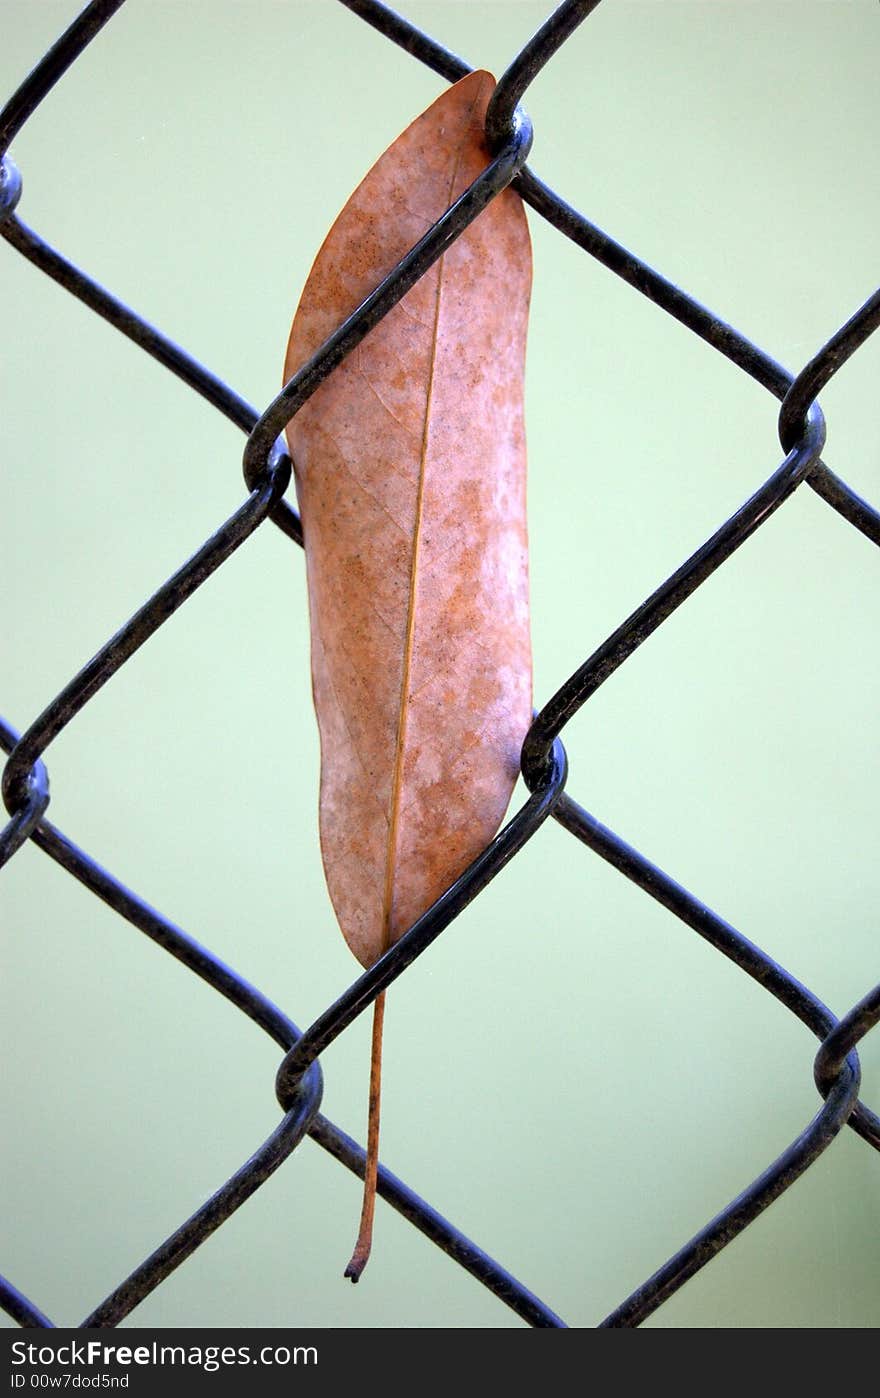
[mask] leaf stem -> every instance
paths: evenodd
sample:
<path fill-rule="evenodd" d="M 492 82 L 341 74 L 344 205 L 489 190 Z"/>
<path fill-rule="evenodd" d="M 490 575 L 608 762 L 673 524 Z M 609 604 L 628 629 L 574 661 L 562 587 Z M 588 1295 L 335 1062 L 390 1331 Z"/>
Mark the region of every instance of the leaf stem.
<path fill-rule="evenodd" d="M 365 1167 L 363 1200 L 359 1231 L 353 1254 L 343 1275 L 356 1283 L 364 1270 L 370 1255 L 376 1195 L 378 1167 L 381 1084 L 382 1046 L 385 1003 L 385 991 L 374 1000 L 370 1076 L 367 1151 Z"/>

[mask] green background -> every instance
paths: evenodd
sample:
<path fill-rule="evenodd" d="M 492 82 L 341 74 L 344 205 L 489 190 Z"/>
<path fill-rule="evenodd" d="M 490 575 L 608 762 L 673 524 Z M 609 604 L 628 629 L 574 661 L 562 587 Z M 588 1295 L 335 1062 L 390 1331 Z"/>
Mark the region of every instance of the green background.
<path fill-rule="evenodd" d="M 794 1017 L 688 929 L 551 822 L 389 994 L 382 1156 L 399 1175 L 576 1326 L 593 1325 L 771 1162 L 815 1114 L 814 1039 Z M 12 147 L 25 181 L 20 216 L 49 241 L 261 407 L 277 392 L 290 321 L 316 249 L 353 186 L 398 133 L 445 84 L 333 1 L 173 3 L 131 0 L 62 80 Z M 878 552 L 805 487 L 625 665 L 566 729 L 572 795 L 810 985 L 839 1014 L 877 980 L 876 768 Z M 534 169 L 580 210 L 796 370 L 875 288 L 879 266 L 877 3 L 646 3 L 606 0 L 529 89 Z M 29 846 L 3 872 L 2 1270 L 59 1324 L 75 1324 L 244 1160 L 276 1125 L 276 1047 L 245 1018 Z M 248 977 L 305 1027 L 357 976 L 326 897 L 317 844 L 318 745 L 310 695 L 303 557 L 267 524 L 102 691 L 51 748 L 52 819 L 95 858 Z M 535 691 L 538 704 L 774 470 L 780 459 L 772 397 L 531 213 L 535 269 L 527 390 Z M 20 729 L 242 500 L 241 435 L 198 397 L 1 244 L 3 454 L 1 712 Z M 359 1181 L 307 1141 L 255 1197 L 129 1318 L 128 1325 L 520 1326 L 512 1313 L 380 1202 L 373 1260 L 357 1290 L 341 1280 L 359 1215 Z M 657 1326 L 875 1326 L 880 1320 L 880 1198 L 876 1155 L 845 1131 L 807 1175 L 649 1322 Z M 473 62 L 499 73 L 550 11 L 549 3 L 401 3 L 402 12 Z M 830 466 L 876 501 L 878 336 L 823 393 Z M 0 95 L 9 92 L 77 12 L 74 2 L 0 0 Z M 366 1015 L 324 1054 L 326 1114 L 355 1135 L 364 1133 L 369 1026 Z M 880 1032 L 863 1045 L 864 1099 L 879 1106 Z"/>

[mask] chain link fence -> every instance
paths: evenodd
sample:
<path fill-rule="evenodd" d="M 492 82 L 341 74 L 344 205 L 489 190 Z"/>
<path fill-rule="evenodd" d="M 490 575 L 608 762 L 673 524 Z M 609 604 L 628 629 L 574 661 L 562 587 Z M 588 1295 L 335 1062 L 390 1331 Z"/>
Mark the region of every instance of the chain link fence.
<path fill-rule="evenodd" d="M 320 1055 L 439 936 L 549 818 L 668 909 L 800 1019 L 820 1041 L 812 1069 L 822 1105 L 789 1147 L 727 1207 L 601 1322 L 604 1327 L 638 1326 L 807 1170 L 845 1126 L 880 1149 L 880 1120 L 860 1099 L 859 1042 L 880 1018 L 880 987 L 873 988 L 839 1020 L 814 994 L 728 923 L 580 806 L 568 791 L 563 730 L 580 708 L 645 640 L 804 484 L 873 544 L 880 544 L 880 515 L 821 459 L 826 429 L 816 397 L 880 323 L 880 292 L 869 298 L 794 378 L 762 350 L 612 239 L 554 192 L 526 165 L 533 131 L 521 104 L 531 82 L 600 1 L 565 0 L 502 74 L 490 106 L 486 129 L 494 156 L 487 170 L 260 414 L 205 368 L 48 245 L 17 214 L 22 179 L 6 151 L 44 98 L 125 1 L 93 0 L 23 82 L 0 115 L 0 229 L 7 244 L 186 383 L 243 431 L 246 494 L 237 510 L 55 697 L 23 734 L 0 720 L 0 742 L 8 756 L 1 782 L 8 820 L 0 836 L 0 865 L 6 865 L 29 842 L 259 1025 L 285 1053 L 275 1085 L 283 1116 L 277 1128 L 234 1175 L 84 1319 L 83 1326 L 108 1327 L 119 1323 L 280 1167 L 307 1135 L 355 1175 L 364 1173 L 364 1149 L 323 1115 Z M 267 521 L 301 545 L 301 523 L 285 497 L 292 469 L 281 439 L 285 426 L 314 390 L 493 198 L 511 182 L 534 213 L 779 399 L 778 432 L 782 459 L 751 497 L 639 606 L 541 707 L 523 746 L 522 771 L 530 796 L 487 849 L 402 939 L 303 1032 L 265 996 L 101 867 L 49 820 L 47 749 L 106 683 L 212 574 Z M 554 1310 L 383 1167 L 378 1192 L 398 1212 L 531 1326 L 558 1327 L 564 1323 Z M 348 11 L 450 82 L 470 71 L 468 64 L 376 0 L 342 0 Z M 51 1326 L 37 1302 L 2 1280 L 0 1298 L 7 1313 L 23 1326 Z"/>

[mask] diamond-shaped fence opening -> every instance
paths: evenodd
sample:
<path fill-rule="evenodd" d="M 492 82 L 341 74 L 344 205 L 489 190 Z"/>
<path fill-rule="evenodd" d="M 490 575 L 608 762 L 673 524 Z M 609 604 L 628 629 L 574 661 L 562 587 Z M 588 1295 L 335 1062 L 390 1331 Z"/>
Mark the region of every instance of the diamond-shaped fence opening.
<path fill-rule="evenodd" d="M 376 996 L 400 977 L 417 979 L 426 952 L 465 910 L 474 949 L 463 953 L 461 977 L 466 973 L 468 985 L 460 987 L 464 1010 L 445 1030 L 450 1037 L 470 1035 L 473 1072 L 450 1086 L 436 1052 L 432 1072 L 436 1075 L 421 1104 L 430 1103 L 430 1092 L 479 1098 L 481 1058 L 493 1050 L 476 1032 L 483 1006 L 499 994 L 492 974 L 492 959 L 504 960 L 504 941 L 476 945 L 481 907 L 496 907 L 493 878 L 519 862 L 531 861 L 529 878 L 547 886 L 535 889 L 530 915 L 538 938 L 549 957 L 555 928 L 562 921 L 583 923 L 583 936 L 595 938 L 596 963 L 615 985 L 620 1045 L 648 1030 L 628 987 L 638 979 L 639 966 L 614 962 L 614 930 L 591 921 L 592 886 L 585 881 L 576 907 L 561 907 L 554 886 L 554 860 L 613 871 L 673 916 L 656 925 L 657 937 L 690 937 L 693 932 L 734 966 L 703 956 L 677 1004 L 694 1000 L 694 1016 L 674 1011 L 683 1042 L 707 1022 L 704 1000 L 713 1001 L 718 964 L 727 975 L 745 973 L 764 1005 L 773 1006 L 773 1024 L 785 1021 L 784 1009 L 817 1038 L 811 1060 L 816 1089 L 813 1105 L 787 1104 L 777 1120 L 794 1123 L 784 1134 L 791 1141 L 751 1174 L 734 1171 L 740 1191 L 600 1322 L 606 1326 L 638 1326 L 693 1277 L 810 1169 L 845 1128 L 868 1146 L 880 1147 L 880 1121 L 860 1094 L 859 1043 L 880 1018 L 880 988 L 868 989 L 873 969 L 867 966 L 846 1010 L 835 1015 L 824 1003 L 828 992 L 803 983 L 774 959 L 777 947 L 768 941 L 767 950 L 746 936 L 734 908 L 729 920 L 585 808 L 581 800 L 592 805 L 591 761 L 581 760 L 577 736 L 569 760 L 563 745 L 569 724 L 601 687 L 658 631 L 670 649 L 682 648 L 675 620 L 687 599 L 717 596 L 722 580 L 734 591 L 747 587 L 740 549 L 763 540 L 769 557 L 781 539 L 787 521 L 792 532 L 804 527 L 795 502 L 808 497 L 831 518 L 854 550 L 880 543 L 880 515 L 845 479 L 846 461 L 840 463 L 841 475 L 825 461 L 826 423 L 817 398 L 860 350 L 880 321 L 880 292 L 872 295 L 839 326 L 829 325 L 796 374 L 608 235 L 538 173 L 543 168 L 539 112 L 543 84 L 555 75 L 571 94 L 572 121 L 577 119 L 576 69 L 570 63 L 576 47 L 587 71 L 589 25 L 575 37 L 581 22 L 614 10 L 614 0 L 565 0 L 506 64 L 493 98 L 486 128 L 494 156 L 487 171 L 326 344 L 315 360 L 261 410 L 228 387 L 221 378 L 126 303 L 135 301 L 136 270 L 118 249 L 100 248 L 100 265 L 129 269 L 125 297 L 110 291 L 53 245 L 54 230 L 29 221 L 30 168 L 22 161 L 22 176 L 8 153 L 30 122 L 52 124 L 52 103 L 46 98 L 83 64 L 100 62 L 101 44 L 132 8 L 124 0 L 93 0 L 39 61 L 0 114 L 0 226 L 10 258 L 15 252 L 106 324 L 100 326 L 102 336 L 116 332 L 177 378 L 244 435 L 243 486 L 223 511 L 207 508 L 208 487 L 198 490 L 182 477 L 191 443 L 173 420 L 167 422 L 169 463 L 156 465 L 167 500 L 168 532 L 149 541 L 157 557 L 175 558 L 178 518 L 184 508 L 167 495 L 173 483 L 183 493 L 191 490 L 204 519 L 203 535 L 180 549 L 180 566 L 168 566 L 168 577 L 72 678 L 61 677 L 32 715 L 10 714 L 0 725 L 0 741 L 7 755 L 2 784 L 8 823 L 0 834 L 0 860 L 9 879 L 38 880 L 33 846 L 119 917 L 120 931 L 139 929 L 176 962 L 173 1015 L 183 1014 L 193 981 L 187 969 L 224 997 L 224 1025 L 234 1006 L 248 1017 L 282 1050 L 276 1088 L 281 1120 L 230 1178 L 93 1309 L 83 1324 L 113 1326 L 128 1316 L 310 1140 L 356 1176 L 363 1171 L 364 1149 L 322 1112 L 323 1066 L 340 1051 L 338 1043 Z M 743 422 L 719 419 L 713 428 L 713 443 L 723 465 L 740 455 L 741 480 L 749 483 L 733 513 L 713 517 L 684 563 L 654 578 L 649 594 L 602 639 L 588 614 L 587 599 L 601 594 L 603 509 L 612 511 L 607 535 L 612 542 L 615 530 L 645 537 L 677 526 L 650 513 L 666 496 L 672 515 L 687 492 L 689 474 L 646 486 L 637 509 L 631 496 L 625 505 L 614 505 L 615 471 L 625 480 L 625 439 L 650 402 L 638 374 L 648 372 L 634 349 L 631 363 L 616 340 L 614 321 L 590 317 L 572 298 L 560 317 L 568 323 L 583 318 L 584 362 L 594 364 L 594 378 L 567 364 L 554 369 L 557 400 L 548 411 L 558 417 L 602 416 L 601 393 L 592 392 L 607 347 L 609 381 L 626 381 L 626 410 L 616 415 L 606 437 L 588 440 L 621 446 L 621 460 L 553 463 L 559 514 L 555 529 L 572 546 L 580 529 L 589 558 L 571 557 L 564 632 L 569 660 L 586 656 L 562 683 L 556 679 L 536 695 L 536 717 L 523 747 L 524 789 L 507 825 L 465 874 L 372 969 L 357 977 L 304 1031 L 213 950 L 210 926 L 200 926 L 198 941 L 129 887 L 138 883 L 136 868 L 115 874 L 78 845 L 71 825 L 56 825 L 50 799 L 65 810 L 53 758 L 65 772 L 64 743 L 67 728 L 90 723 L 92 740 L 100 744 L 104 687 L 112 678 L 121 688 L 136 670 L 142 650 L 167 637 L 165 664 L 187 666 L 181 679 L 181 704 L 187 694 L 204 689 L 204 715 L 215 736 L 222 726 L 222 703 L 212 694 L 210 670 L 204 667 L 212 644 L 222 644 L 222 631 L 201 612 L 210 637 L 193 662 L 184 654 L 185 640 L 172 647 L 182 608 L 197 609 L 201 586 L 237 575 L 241 559 L 254 555 L 255 542 L 274 532 L 295 566 L 301 524 L 291 503 L 290 462 L 282 445 L 285 426 L 337 362 L 360 342 L 490 199 L 513 183 L 530 211 L 540 279 L 541 257 L 552 258 L 556 249 L 564 269 L 577 256 L 600 273 L 621 297 L 642 298 L 647 337 L 654 327 L 677 323 L 676 360 L 660 337 L 645 353 L 654 359 L 653 372 L 668 387 L 680 413 L 683 458 L 687 452 L 688 415 L 704 410 L 702 404 L 688 405 L 688 377 L 698 355 L 723 365 L 778 401 L 778 442 L 766 434 L 758 456 Z M 336 209 L 311 210 L 304 147 L 308 144 L 314 159 L 338 150 L 347 138 L 328 93 L 326 108 L 296 113 L 296 65 L 308 63 L 307 44 L 338 43 L 341 32 L 371 26 L 373 44 L 385 43 L 402 73 L 412 64 L 454 81 L 470 66 L 417 26 L 374 0 L 301 6 L 301 52 L 290 56 L 290 92 L 272 94 L 279 113 L 278 149 L 259 159 L 256 151 L 253 171 L 221 167 L 227 184 L 217 188 L 216 243 L 222 246 L 224 200 L 249 200 L 259 221 L 296 219 L 298 209 L 315 227 L 327 226 Z M 582 1109 L 589 1115 L 591 1102 L 599 1103 L 590 1138 L 599 1143 L 595 1162 L 584 1173 L 584 1189 L 595 1188 L 601 1168 L 624 1170 L 614 1162 L 613 1102 L 624 1099 L 630 1089 L 622 1076 L 615 1087 L 616 1043 L 594 1042 L 589 1013 L 574 1019 L 577 1001 L 568 985 L 560 984 L 559 1014 L 545 1001 L 541 1014 L 512 1025 L 503 1051 L 517 1057 L 517 1071 L 526 1079 L 536 1042 L 551 1038 L 559 1058 L 554 1076 L 539 1092 L 542 1111 L 519 1121 L 522 1149 L 533 1135 L 546 1156 L 546 1190 L 552 1194 L 555 1160 L 567 1150 L 572 1103 L 566 1099 L 567 1062 L 593 1065 L 579 1090 Z M 562 1326 L 553 1293 L 553 1275 L 516 1277 L 429 1203 L 383 1166 L 379 1194 L 414 1231 L 420 1233 L 524 1321 L 535 1326 Z M 241 851 L 275 841 L 278 835 L 260 823 L 261 790 L 274 780 L 265 758 L 273 746 L 260 747 L 252 740 L 265 721 L 260 695 L 277 681 L 271 672 L 255 680 L 251 654 L 241 656 L 252 695 L 253 728 L 242 732 L 237 725 L 228 733 L 222 762 L 230 769 L 218 791 L 241 803 Z M 139 493 L 153 486 L 128 476 L 122 442 L 109 434 L 95 437 L 90 409 L 83 408 L 83 429 L 93 436 L 88 449 L 104 462 L 107 496 L 99 510 L 97 500 L 89 519 L 105 531 L 111 561 L 141 540 Z M 175 714 L 137 711 L 136 681 L 129 695 L 132 727 L 119 746 L 120 788 L 98 795 L 110 807 L 118 806 L 120 816 L 162 822 L 166 817 L 160 809 L 137 814 L 130 778 L 170 732 Z M 211 260 L 206 247 L 188 263 L 186 173 L 161 164 L 145 199 L 160 201 L 174 259 L 167 267 L 168 286 L 185 297 L 188 281 Z M 36 450 L 32 484 L 36 502 L 33 517 L 3 519 L 11 553 L 42 576 L 50 570 L 60 616 L 76 626 L 77 597 L 69 594 L 65 558 L 46 556 L 40 546 L 40 511 L 54 508 L 43 496 Z M 168 792 L 168 806 L 177 812 L 181 860 L 195 887 L 213 878 L 210 866 L 199 862 L 211 842 L 200 831 L 200 802 L 204 799 L 196 784 L 181 776 Z M 643 671 L 639 695 L 620 694 L 623 707 L 631 705 L 633 751 L 663 746 L 663 723 L 669 721 L 670 700 L 652 691 L 649 671 Z M 721 619 L 715 652 L 724 658 L 731 690 L 749 700 L 743 675 L 772 671 L 769 656 L 748 667 L 749 624 L 734 625 Z M 144 1190 L 145 1146 L 116 1140 L 108 1120 L 108 1141 L 95 1143 L 97 1189 L 110 1159 L 135 1196 Z M 211 30 L 198 6 L 182 17 L 147 5 L 140 21 L 164 26 L 164 43 L 184 44 L 172 31 L 178 21 L 187 40 L 203 41 L 191 62 L 211 62 Z M 709 825 L 723 807 L 727 783 L 736 784 L 736 765 L 752 754 L 725 750 L 725 735 L 719 730 L 719 751 L 709 777 L 697 777 L 712 786 L 693 807 Z M 809 294 L 809 223 L 798 216 L 798 208 L 780 210 L 778 226 L 762 231 L 775 245 L 791 243 L 790 263 Z M 251 881 L 251 942 L 277 916 L 277 892 L 269 888 L 256 859 L 243 858 L 240 879 Z M 14 1276 L 2 1284 L 2 1303 L 13 1321 L 38 1327 L 51 1325 L 40 1296 L 26 1296 Z M 641 1197 L 651 1194 L 654 1121 L 646 1119 L 637 1154 L 631 1144 L 626 1179 Z M 566 480 L 590 468 L 594 472 L 597 522 L 571 522 Z M 703 1121 L 711 1141 L 714 1123 L 725 1116 L 720 1076 L 718 1092 L 694 1096 L 692 1135 L 683 1147 L 694 1159 Z M 847 790 L 847 772 L 834 773 L 835 714 L 817 718 L 816 731 L 828 740 L 814 759 L 824 774 L 822 790 L 832 801 L 835 775 Z M 839 914 L 840 926 L 829 928 L 828 937 L 843 938 L 856 912 L 864 920 L 866 903 L 844 868 L 838 908 L 829 907 L 822 914 Z M 290 617 L 290 599 L 266 596 L 261 604 L 278 621 L 272 625 L 272 644 L 281 650 L 294 630 L 304 631 L 303 615 Z M 676 205 L 674 183 L 657 186 L 670 192 L 667 202 L 658 199 L 658 220 L 675 208 L 684 216 L 696 196 L 688 189 L 688 151 L 676 152 L 674 161 L 682 176 Z M 112 1004 L 114 977 L 119 972 L 102 931 L 95 945 L 105 950 L 101 969 L 84 968 L 82 985 L 70 987 L 70 995 L 81 995 L 88 980 L 101 976 L 102 995 Z M 78 191 L 98 208 L 107 191 L 89 150 L 79 152 Z M 742 1069 L 754 1079 L 772 1071 L 778 1044 L 771 1030 Z M 64 350 L 76 367 L 87 355 L 83 316 L 59 326 L 57 335 L 70 337 Z M 7 348 L 16 349 L 17 321 L 38 315 L 22 291 L 22 304 L 9 310 L 3 327 Z M 709 1078 L 725 1069 L 706 1065 L 706 1057 L 719 1051 L 686 1041 L 684 1056 Z M 639 143 L 629 131 L 625 144 L 630 153 L 632 186 L 650 183 L 653 173 L 639 163 Z M 801 598 L 790 578 L 779 578 L 792 627 L 800 604 L 809 612 L 811 592 Z M 582 162 L 593 148 L 610 140 L 614 121 L 581 132 Z M 760 827 L 782 844 L 787 833 L 784 798 L 778 813 L 760 815 Z M 612 114 L 624 126 L 628 85 L 635 79 L 620 45 L 620 107 Z M 372 79 L 368 62 L 349 73 L 340 59 L 339 81 L 356 83 L 358 93 L 368 93 Z M 82 428 L 68 412 L 45 449 L 56 452 Z M 711 662 L 696 649 L 681 660 L 683 686 L 698 683 L 702 661 Z M 294 795 L 311 813 L 315 808 L 314 773 L 299 774 Z M 264 23 L 249 9 L 249 34 L 260 25 L 251 53 L 272 44 L 270 12 Z M 565 1203 L 565 1237 L 558 1244 L 561 1255 L 580 1228 L 571 1200 Z M 787 898 L 784 857 L 779 858 L 779 888 L 761 891 L 782 911 Z M 767 141 L 773 140 L 775 105 L 780 99 L 774 83 L 766 83 Z M 778 706 L 791 712 L 810 707 L 810 695 L 779 693 Z M 45 382 L 45 411 L 65 402 L 65 385 Z M 304 955 L 303 940 L 310 936 L 308 926 L 290 935 L 290 965 Z M 541 1181 L 523 1186 L 523 1200 L 507 1199 L 511 1212 L 525 1211 Z M 150 389 L 156 379 L 145 380 L 137 392 L 143 420 L 151 417 Z M 204 121 L 206 144 L 217 131 L 219 116 L 189 111 L 189 119 Z M 676 282 L 696 254 L 680 234 L 681 255 L 675 269 Z M 677 14 L 676 24 L 701 24 L 702 6 L 689 6 Z M 209 1094 L 221 1111 L 224 1097 L 223 1078 L 211 1073 Z M 156 83 L 157 121 L 176 94 Z M 659 23 L 658 7 L 642 6 L 638 22 L 649 28 Z M 59 1130 L 52 1171 L 63 1175 L 65 1142 Z M 526 162 L 532 145 L 533 121 L 527 92 L 535 80 L 534 169 Z M 52 1253 L 52 1241 L 41 1236 L 36 1209 L 32 1220 L 34 1244 Z M 626 810 L 626 753 L 619 753 L 621 809 Z M 285 286 L 278 292 L 289 320 L 296 290 Z M 804 574 L 813 580 L 823 572 L 822 559 L 804 562 Z M 146 1113 L 150 1090 L 161 1098 L 162 1086 L 132 1085 L 132 1092 L 144 1095 Z M 731 171 L 731 209 L 740 199 L 739 172 Z M 235 122 L 247 121 L 247 110 L 238 111 L 236 94 L 228 96 Z M 291 726 L 312 724 L 306 708 L 290 717 Z M 510 1118 L 520 1113 L 520 1104 L 513 1094 L 503 1109 Z M 291 1246 L 290 1268 L 314 1266 L 314 1259 L 300 1260 Z M 433 7 L 432 18 L 451 20 L 453 7 Z M 618 1254 L 628 1253 L 627 1227 L 621 1222 Z M 45 285 L 41 314 L 60 293 Z M 733 257 L 744 238 L 726 227 Z M 442 1154 L 451 1145 L 442 1139 L 429 1139 L 430 1150 Z M 496 6 L 484 6 L 487 30 L 497 21 Z M 757 877 L 748 867 L 738 869 L 743 887 Z M 29 582 L 20 567 L 14 580 L 23 594 Z M 223 316 L 223 285 L 217 286 L 218 326 Z M 296 1185 L 307 1212 L 308 1181 Z M 796 1039 L 798 1058 L 806 1066 L 803 1035 Z M 783 149 L 778 160 L 794 162 L 799 152 Z M 677 995 L 680 988 L 658 983 L 658 993 Z M 214 850 L 211 856 L 224 864 L 233 852 Z M 563 984 L 571 971 L 564 963 L 555 972 Z M 658 1113 L 668 1085 L 657 1083 Z M 649 1201 L 663 1212 L 662 1188 Z M 755 12 L 738 27 L 765 22 Z M 866 653 L 875 641 L 867 629 L 862 637 Z M 46 432 L 46 422 L 34 423 L 34 439 Z M 225 467 L 235 460 L 224 437 Z M 36 1092 L 36 1085 L 19 1080 L 19 1091 Z M 852 206 L 858 206 L 863 191 L 851 188 Z M 547 154 L 565 171 L 551 141 Z M 120 373 L 129 372 L 131 358 L 120 357 Z M 27 667 L 28 655 L 13 657 L 15 667 Z M 48 1179 L 37 1170 L 36 1185 L 48 1188 Z M 206 1046 L 204 1070 L 210 1072 L 211 1046 Z M 574 1250 L 581 1256 L 590 1254 L 586 1240 Z M 843 21 L 824 15 L 826 30 Z M 106 592 L 98 568 L 95 593 Z M 613 700 L 595 710 L 606 719 Z M 35 653 L 41 646 L 41 634 L 29 639 Z M 809 180 L 810 162 L 804 157 L 802 179 Z M 19 1140 L 15 1149 L 27 1155 L 28 1141 Z M 443 1026 L 432 1025 L 431 1036 L 441 1039 Z M 247 630 L 236 632 L 232 643 L 240 645 Z M 11 614 L 17 609 L 15 596 L 6 600 Z M 768 594 L 765 607 L 783 606 Z M 581 181 L 582 169 L 571 171 L 572 182 Z M 278 980 L 295 987 L 288 971 Z M 16 947 L 7 945 L 5 955 L 14 960 Z M 625 919 L 634 903 L 619 906 Z M 53 1092 L 44 1082 L 48 1110 Z M 16 472 L 20 463 L 6 462 L 6 470 Z M 643 1052 L 650 1060 L 651 1044 L 643 1041 Z M 662 966 L 665 951 L 652 951 Z M 872 32 L 880 43 L 880 19 Z M 748 1134 L 749 1122 L 740 1124 L 740 1134 Z M 283 732 L 273 742 L 283 749 Z M 866 761 L 871 741 L 864 735 Z M 551 464 L 542 461 L 540 470 L 550 472 Z M 845 260 L 846 246 L 838 248 Z"/>

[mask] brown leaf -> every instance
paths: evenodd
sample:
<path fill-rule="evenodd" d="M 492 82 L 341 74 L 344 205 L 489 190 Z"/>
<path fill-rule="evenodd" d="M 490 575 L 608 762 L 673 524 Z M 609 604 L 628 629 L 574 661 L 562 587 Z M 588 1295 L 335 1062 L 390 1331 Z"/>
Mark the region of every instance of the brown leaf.
<path fill-rule="evenodd" d="M 509 801 L 531 710 L 522 395 L 531 259 L 525 214 L 518 195 L 508 189 L 493 201 L 300 409 L 287 430 L 304 530 L 310 611 L 313 690 L 321 737 L 320 841 L 330 895 L 344 936 L 363 966 L 369 966 L 433 903 L 495 835 Z M 293 322 L 284 376 L 290 378 L 490 162 L 482 126 L 494 79 L 475 72 L 448 89 L 383 155 L 348 201 L 317 256 Z"/>

